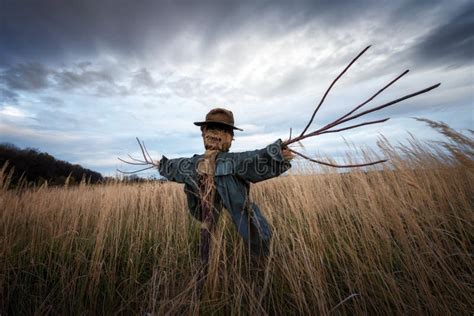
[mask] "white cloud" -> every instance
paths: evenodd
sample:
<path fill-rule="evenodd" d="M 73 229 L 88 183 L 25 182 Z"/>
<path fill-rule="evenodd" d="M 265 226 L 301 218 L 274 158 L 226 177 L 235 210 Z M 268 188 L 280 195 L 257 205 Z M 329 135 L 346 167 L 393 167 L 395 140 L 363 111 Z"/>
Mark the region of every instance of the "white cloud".
<path fill-rule="evenodd" d="M 14 126 L 0 123 L 0 133 L 4 137 L 8 136 L 13 138 L 30 139 L 30 146 L 37 142 L 45 142 L 49 144 L 59 144 L 65 142 L 73 142 L 82 139 L 83 137 L 72 132 L 66 133 L 60 131 L 48 130 L 45 129 L 39 130 L 31 128 Z"/>
<path fill-rule="evenodd" d="M 29 114 L 25 111 L 19 108 L 12 106 L 11 106 L 5 105 L 7 106 L 3 106 L 1 110 L 0 108 L 0 115 L 3 115 L 15 118 L 25 118 L 29 116 Z"/>

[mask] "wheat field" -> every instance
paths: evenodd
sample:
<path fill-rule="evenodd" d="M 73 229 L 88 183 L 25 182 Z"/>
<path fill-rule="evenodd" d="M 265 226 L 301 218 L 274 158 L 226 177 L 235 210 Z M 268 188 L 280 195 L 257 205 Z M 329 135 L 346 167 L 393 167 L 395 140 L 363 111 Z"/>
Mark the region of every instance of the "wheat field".
<path fill-rule="evenodd" d="M 474 142 L 470 137 L 455 131 L 443 124 L 427 121 L 431 126 L 446 136 L 446 141 L 436 145 L 410 140 L 409 145 L 395 147 L 381 139 L 380 147 L 390 162 L 383 167 L 339 173 L 329 169 L 307 174 L 293 174 L 256 184 L 252 188 L 252 198 L 261 207 L 273 229 L 274 235 L 269 260 L 263 264 L 251 258 L 225 211 L 214 234 L 208 278 L 201 299 L 195 296 L 194 277 L 199 267 L 199 224 L 189 216 L 182 186 L 174 183 L 109 184 L 55 187 L 17 188 L 9 190 L 9 174 L 6 165 L 0 173 L 0 315 L 35 314 L 157 314 L 275 315 L 295 314 L 318 315 L 417 314 L 468 315 L 474 312 L 473 244 L 474 236 Z"/>

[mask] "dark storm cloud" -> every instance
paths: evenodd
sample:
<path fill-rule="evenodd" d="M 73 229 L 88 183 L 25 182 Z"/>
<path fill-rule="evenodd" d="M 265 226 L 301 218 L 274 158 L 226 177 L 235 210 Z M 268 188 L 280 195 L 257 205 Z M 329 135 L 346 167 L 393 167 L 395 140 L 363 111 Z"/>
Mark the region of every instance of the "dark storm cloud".
<path fill-rule="evenodd" d="M 427 36 L 423 38 L 420 44 L 415 47 L 415 53 L 417 60 L 427 62 L 440 62 L 451 65 L 458 65 L 473 62 L 474 50 L 474 2 L 471 1 L 464 6 L 460 8 L 458 12 L 449 19 L 449 21 L 432 29 Z"/>
<path fill-rule="evenodd" d="M 64 101 L 56 97 L 49 96 L 40 97 L 43 104 L 45 104 L 45 106 L 55 108 L 60 108 L 64 106 Z"/>
<path fill-rule="evenodd" d="M 111 71 L 106 69 L 89 69 L 92 63 L 86 62 L 76 63 L 72 68 L 62 68 L 54 69 L 43 64 L 35 62 L 36 63 L 18 63 L 0 70 L 0 81 L 4 86 L 2 89 L 2 98 L 6 100 L 12 100 L 17 98 L 18 92 L 25 91 L 32 92 L 41 90 L 52 87 L 65 91 L 80 90 L 87 93 L 99 95 L 122 95 L 127 94 L 127 88 L 117 83 Z"/>
<path fill-rule="evenodd" d="M 2 3 L 0 38 L 0 63 L 13 63 L 26 60 L 54 61 L 57 56 L 96 56 L 103 48 L 120 55 L 139 57 L 145 54 L 150 43 L 156 43 L 163 54 L 180 33 L 192 34 L 200 40 L 196 51 L 202 54 L 209 52 L 215 43 L 234 34 L 263 34 L 269 37 L 287 32 L 310 22 L 315 22 L 328 33 L 360 20 L 373 21 L 375 16 L 378 20 L 377 27 L 380 34 L 396 31 L 397 28 L 429 16 L 439 15 L 439 22 L 417 48 L 416 52 L 420 59 L 459 58 L 466 60 L 472 52 L 472 39 L 473 17 L 472 2 L 466 4 L 458 15 L 451 17 L 450 23 L 444 23 L 446 16 L 442 11 L 443 1 L 406 1 L 390 4 L 374 1 L 263 1 L 259 2 L 231 1 L 141 1 L 113 0 L 95 1 L 91 0 L 75 1 L 43 0 L 7 0 Z M 458 6 L 464 2 L 453 2 L 451 8 Z"/>
<path fill-rule="evenodd" d="M 119 94 L 127 94 L 127 88 L 116 83 L 112 73 L 106 70 L 95 70 L 73 69 L 67 69 L 65 70 L 54 71 L 52 77 L 59 88 L 66 91 L 71 90 L 85 90 L 94 94 L 107 96 Z"/>
<path fill-rule="evenodd" d="M 0 72 L 0 81 L 4 83 L 9 89 L 14 90 L 24 90 L 28 91 L 33 90 L 39 90 L 45 88 L 49 85 L 48 77 L 50 73 L 49 69 L 43 65 L 39 63 L 20 63 L 6 69 Z"/>
<path fill-rule="evenodd" d="M 164 49 L 180 32 L 191 32 L 200 35 L 203 50 L 207 49 L 218 39 L 240 31 L 255 32 L 286 32 L 293 27 L 303 24 L 316 17 L 326 22 L 336 22 L 339 26 L 348 20 L 343 18 L 346 12 L 353 14 L 363 11 L 363 6 L 357 1 L 348 2 L 342 1 L 298 1 L 294 2 L 282 1 L 245 2 L 237 1 L 120 1 L 62 1 L 56 0 L 30 1 L 12 0 L 3 2 L 2 6 L 0 36 L 0 61 L 11 63 L 19 59 L 33 59 L 40 58 L 53 61 L 56 56 L 71 53 L 84 56 L 95 54 L 104 47 L 118 53 L 135 56 L 141 54 L 147 38 L 154 38 Z"/>
<path fill-rule="evenodd" d="M 151 89 L 157 87 L 157 85 L 161 83 L 160 81 L 156 81 L 150 73 L 146 68 L 141 68 L 141 69 L 137 71 L 133 74 L 132 83 L 132 87 L 137 88 L 135 87 L 141 88 L 139 87 L 143 87 Z"/>
<path fill-rule="evenodd" d="M 17 101 L 18 97 L 18 93 L 4 87 L 0 87 L 0 102 L 3 103 L 14 103 Z"/>
<path fill-rule="evenodd" d="M 93 82 L 101 83 L 105 83 L 113 85 L 115 84 L 113 77 L 109 74 L 104 72 L 96 71 L 81 71 L 64 70 L 53 73 L 54 79 L 63 89 L 68 90 L 79 88 L 86 86 Z"/>

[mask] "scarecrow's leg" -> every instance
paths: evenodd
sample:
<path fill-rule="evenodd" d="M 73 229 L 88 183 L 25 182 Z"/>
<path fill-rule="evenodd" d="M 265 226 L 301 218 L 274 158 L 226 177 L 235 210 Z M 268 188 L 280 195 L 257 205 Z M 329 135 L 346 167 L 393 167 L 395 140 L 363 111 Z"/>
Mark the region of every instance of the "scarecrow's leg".
<path fill-rule="evenodd" d="M 200 235 L 200 256 L 201 266 L 198 275 L 197 283 L 196 288 L 198 297 L 201 297 L 205 282 L 207 278 L 209 261 L 210 248 L 212 224 L 212 215 L 210 211 L 205 217 L 204 222 L 203 220 Z"/>

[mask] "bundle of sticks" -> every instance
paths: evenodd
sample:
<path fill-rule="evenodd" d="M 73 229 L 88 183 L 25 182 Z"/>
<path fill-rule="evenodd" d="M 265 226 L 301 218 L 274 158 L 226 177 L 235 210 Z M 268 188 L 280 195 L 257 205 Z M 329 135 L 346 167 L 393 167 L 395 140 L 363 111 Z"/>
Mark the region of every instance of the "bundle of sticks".
<path fill-rule="evenodd" d="M 125 171 L 118 169 L 116 170 L 119 172 L 125 174 L 135 174 L 139 172 L 144 171 L 155 168 L 158 169 L 159 167 L 159 162 L 155 162 L 151 157 L 143 141 L 139 141 L 141 140 L 137 138 L 136 139 L 139 145 L 143 158 L 143 160 L 134 158 L 129 153 L 128 156 L 131 160 L 125 160 L 119 157 L 118 158 L 120 161 L 131 165 L 144 167 L 142 168 L 137 170 L 131 171 Z"/>
<path fill-rule="evenodd" d="M 375 112 L 416 96 L 430 91 L 440 86 L 440 82 L 427 88 L 406 95 L 364 111 L 357 113 L 356 112 L 374 99 L 385 90 L 409 72 L 409 70 L 406 70 L 379 90 L 365 101 L 355 107 L 350 111 L 342 116 L 318 129 L 308 132 L 308 130 L 331 89 L 335 84 L 346 72 L 371 46 L 368 46 L 360 52 L 343 70 L 333 81 L 327 89 L 314 111 L 308 123 L 301 133 L 296 137 L 292 138 L 291 131 L 289 139 L 282 143 L 282 147 L 288 148 L 293 153 L 307 160 L 323 165 L 339 168 L 347 168 L 367 166 L 386 162 L 387 160 L 380 160 L 356 164 L 349 164 L 345 165 L 335 164 L 314 159 L 307 156 L 289 147 L 290 144 L 300 143 L 302 140 L 321 135 L 331 133 L 335 133 L 360 127 L 375 124 L 386 122 L 389 118 L 379 119 L 381 120 L 368 121 L 361 123 L 344 127 L 339 127 L 339 125 L 349 122 L 373 112 Z"/>

